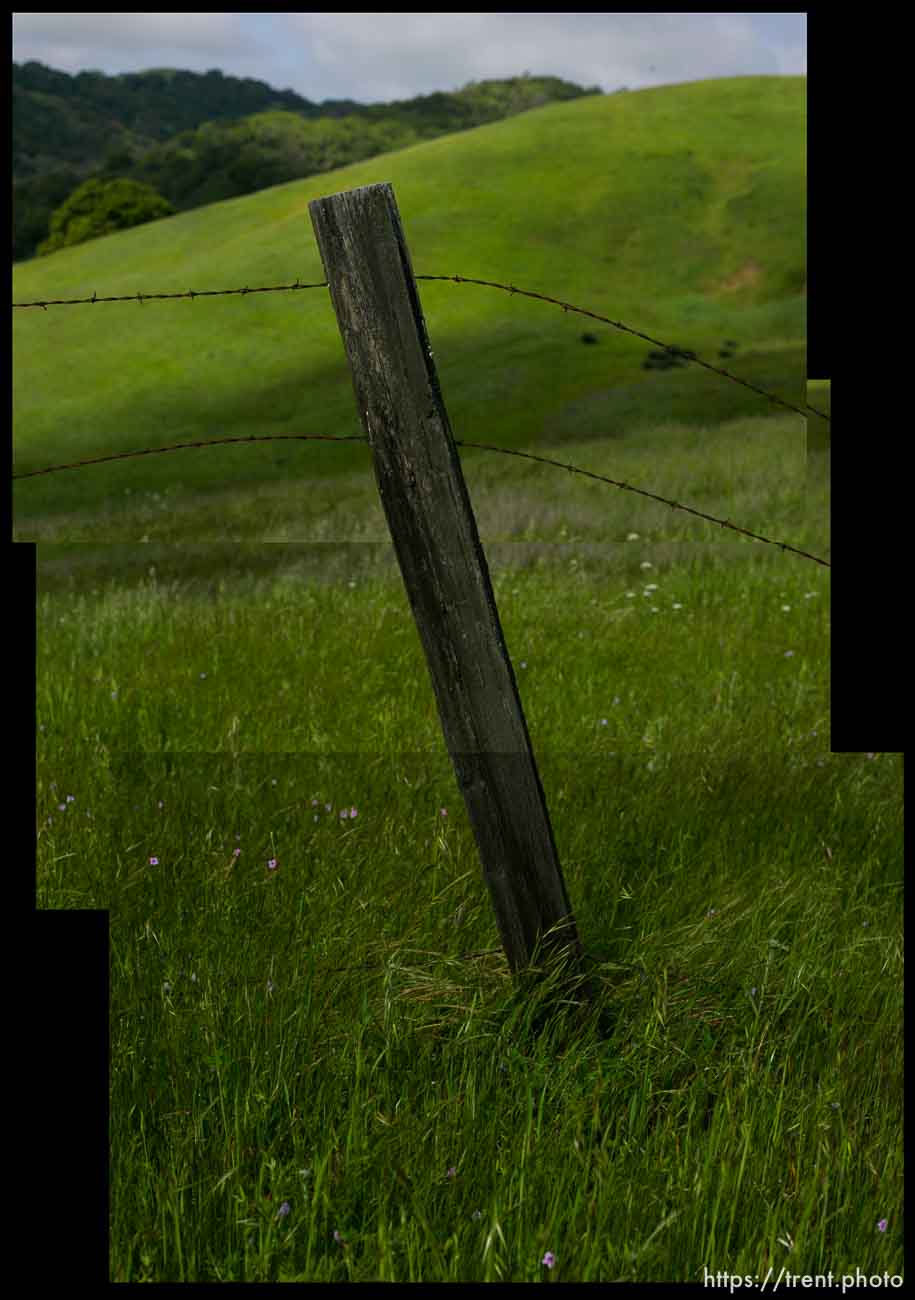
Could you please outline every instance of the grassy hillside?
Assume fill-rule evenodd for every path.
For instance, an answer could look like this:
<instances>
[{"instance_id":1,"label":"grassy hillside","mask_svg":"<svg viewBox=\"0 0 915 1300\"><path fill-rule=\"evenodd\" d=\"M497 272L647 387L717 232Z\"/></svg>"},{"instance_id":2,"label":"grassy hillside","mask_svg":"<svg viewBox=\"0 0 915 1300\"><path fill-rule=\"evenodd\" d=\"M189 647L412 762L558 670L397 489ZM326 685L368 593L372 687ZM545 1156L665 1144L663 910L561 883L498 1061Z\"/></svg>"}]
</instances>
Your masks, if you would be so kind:
<instances>
[{"instance_id":1,"label":"grassy hillside","mask_svg":"<svg viewBox=\"0 0 915 1300\"><path fill-rule=\"evenodd\" d=\"M313 197L379 181L393 182L416 274L458 274L516 284L589 308L714 360L725 339L737 341L732 371L791 400L803 401L805 378L805 79L761 77L694 83L551 105L509 120L413 146L398 153L144 226L15 267L13 301L279 284L324 279L306 205ZM290 293L19 310L14 315L14 453L17 473L83 457L186 440L259 433L361 433L341 343L326 289ZM639 340L545 304L477 286L432 281L419 287L454 435L517 447L596 439L634 439L661 420L706 425L779 410L746 390L693 366L658 372L641 368L649 347ZM269 443L180 453L56 474L15 484L16 538L138 540L137 495L157 492L170 503L154 535L167 541L170 512L220 490L253 492L273 482L341 474L369 465L364 444ZM238 534L254 541L270 535L253 509ZM598 344L581 343L587 329Z\"/></svg>"},{"instance_id":2,"label":"grassy hillside","mask_svg":"<svg viewBox=\"0 0 915 1300\"><path fill-rule=\"evenodd\" d=\"M366 105L347 100L324 100L320 105L254 80L168 69L109 77L99 72L83 72L74 77L34 63L13 66L12 158L14 185L13 260L29 259L46 237L53 212L81 181L90 178L126 178L150 183L180 212L347 165L422 140L496 121L547 103L600 93L600 87L587 88L547 75L470 82L456 91L416 96L408 100ZM288 120L282 131L258 129L259 115ZM137 223L124 222L112 228L121 229Z\"/></svg>"}]
</instances>

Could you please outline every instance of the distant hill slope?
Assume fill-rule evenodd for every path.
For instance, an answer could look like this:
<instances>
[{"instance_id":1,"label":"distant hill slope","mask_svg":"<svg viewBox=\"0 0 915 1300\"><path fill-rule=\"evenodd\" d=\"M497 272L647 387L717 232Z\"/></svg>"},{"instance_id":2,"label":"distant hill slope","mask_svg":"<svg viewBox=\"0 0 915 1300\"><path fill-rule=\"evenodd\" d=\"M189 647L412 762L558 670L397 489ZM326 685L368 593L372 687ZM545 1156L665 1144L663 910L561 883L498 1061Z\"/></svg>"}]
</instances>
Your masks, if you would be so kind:
<instances>
[{"instance_id":1,"label":"distant hill slope","mask_svg":"<svg viewBox=\"0 0 915 1300\"><path fill-rule=\"evenodd\" d=\"M444 136L322 175L177 215L14 266L13 301L280 285L325 280L308 213L310 199L360 185L392 181L416 274L475 277L530 289L589 309L725 366L737 375L800 404L806 391L805 78L751 77L697 82L554 104L468 132ZM341 342L326 288L145 304L131 302L14 311L13 433L17 472L116 451L201 439L262 433L361 433ZM656 369L644 341L552 306L481 286L419 280L420 292L455 437L519 447L577 439L640 436L660 422L710 426L739 416L783 414L762 397L693 365ZM155 456L15 483L17 511L44 513L131 504L127 489L209 491L223 484L339 472L366 461L363 445L286 442Z\"/></svg>"},{"instance_id":2,"label":"distant hill slope","mask_svg":"<svg viewBox=\"0 0 915 1300\"><path fill-rule=\"evenodd\" d=\"M152 184L180 210L298 178L451 131L481 125L548 102L598 93L554 77L530 77L475 83L453 93L438 93L388 104L362 105L348 98L314 103L290 90L278 91L259 81L226 76L216 69L204 74L166 68L112 76L92 71L71 75L32 62L13 65L12 152L14 187L14 261L30 257L47 234L50 215L81 181L94 174L142 180ZM264 113L275 123L264 129Z\"/></svg>"}]
</instances>

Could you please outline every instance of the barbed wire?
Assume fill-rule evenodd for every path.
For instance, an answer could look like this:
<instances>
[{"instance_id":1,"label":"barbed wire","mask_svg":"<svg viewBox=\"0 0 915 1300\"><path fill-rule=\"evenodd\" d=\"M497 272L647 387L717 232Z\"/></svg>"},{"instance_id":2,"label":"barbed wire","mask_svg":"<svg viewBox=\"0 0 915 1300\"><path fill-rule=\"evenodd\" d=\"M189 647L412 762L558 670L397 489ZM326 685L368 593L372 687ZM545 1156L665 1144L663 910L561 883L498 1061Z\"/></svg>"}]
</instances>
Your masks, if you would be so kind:
<instances>
[{"instance_id":1,"label":"barbed wire","mask_svg":"<svg viewBox=\"0 0 915 1300\"><path fill-rule=\"evenodd\" d=\"M13 308L23 308L40 307L46 310L49 305L75 305L111 302L137 301L141 303L152 300L193 298L211 296L238 295L326 287L328 282L310 283L300 283L297 278L295 283L287 285L269 286L211 291L190 291L171 293L139 293L130 295L110 296L98 296L96 292L89 298L46 300L12 304Z\"/></svg>"},{"instance_id":2,"label":"barbed wire","mask_svg":"<svg viewBox=\"0 0 915 1300\"><path fill-rule=\"evenodd\" d=\"M702 359L692 352L666 343L623 323L547 295L496 282L461 276L416 275L414 279L476 284L543 301L559 306L566 312L571 311L601 322L653 344L686 363L691 361L803 416L806 412L799 407L733 374ZM173 293L154 293L99 297L94 290L92 297L84 298L45 300L11 304L14 309L39 307L43 309L53 305L79 305L106 302L144 301L250 294L327 287L327 282L301 283L297 279L293 284L212 291L190 291ZM804 402L805 409L830 423L830 416Z\"/></svg>"},{"instance_id":3,"label":"barbed wire","mask_svg":"<svg viewBox=\"0 0 915 1300\"><path fill-rule=\"evenodd\" d=\"M450 280L460 283L471 283L495 288L558 305L565 311L572 311L610 325L615 328L638 337L663 349L673 356L687 362L694 361L700 366L735 382L803 416L805 411L783 399L760 388L723 369L703 360L694 353L665 343L621 322L614 321L607 317L542 294L499 283L459 276L416 276L417 279ZM828 422L831 418L823 412L804 403L805 408Z\"/></svg>"},{"instance_id":4,"label":"barbed wire","mask_svg":"<svg viewBox=\"0 0 915 1300\"><path fill-rule=\"evenodd\" d=\"M117 460L186 449L238 443L278 440L324 440L333 441L356 440L367 441L367 435L275 434L273 435L251 435L209 439L168 445L161 447L115 453L12 475L12 479L24 479L54 472Z\"/></svg>"},{"instance_id":5,"label":"barbed wire","mask_svg":"<svg viewBox=\"0 0 915 1300\"><path fill-rule=\"evenodd\" d=\"M657 494L591 471L533 453L481 443L455 439L455 445L513 455L529 459L599 480L657 501L744 535L753 540L770 544L812 560L825 567L831 567L831 562L786 543L762 536L742 527ZM216 445L284 440L369 441L366 435L282 434L237 436L174 444L163 447L116 453L12 475L12 479L23 479L68 469L141 456Z\"/></svg>"},{"instance_id":6,"label":"barbed wire","mask_svg":"<svg viewBox=\"0 0 915 1300\"><path fill-rule=\"evenodd\" d=\"M531 459L605 482L660 502L672 508L687 512L701 518L742 534L756 541L764 542L813 560L825 567L832 567L829 561L786 543L777 541L755 533L740 526L651 492L597 473L528 452L486 444L456 440L457 445L489 450Z\"/></svg>"}]
</instances>

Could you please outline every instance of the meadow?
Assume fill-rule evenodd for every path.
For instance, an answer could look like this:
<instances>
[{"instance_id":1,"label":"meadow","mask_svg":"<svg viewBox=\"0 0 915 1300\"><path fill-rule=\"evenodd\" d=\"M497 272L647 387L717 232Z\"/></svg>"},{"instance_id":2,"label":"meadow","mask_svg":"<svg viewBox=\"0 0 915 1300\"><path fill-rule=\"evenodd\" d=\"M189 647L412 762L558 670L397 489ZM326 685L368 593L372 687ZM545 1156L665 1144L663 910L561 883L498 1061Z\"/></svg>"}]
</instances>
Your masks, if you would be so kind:
<instances>
[{"instance_id":1,"label":"meadow","mask_svg":"<svg viewBox=\"0 0 915 1300\"><path fill-rule=\"evenodd\" d=\"M513 456L460 453L597 1000L594 1019L572 1026L517 991L507 969L364 444L275 443L177 452L17 482L16 537L38 542L38 907L111 911L111 1280L526 1281L699 1280L710 1274L902 1274L902 755L832 753L829 741L829 569L627 492ZM554 107L424 146L335 174L154 224L15 268L15 301L67 284L110 293L190 287L170 251L195 248L194 284L320 279L305 228L308 197L392 176L417 272L490 275L594 308L713 358L721 338L740 340L734 371L792 400L828 401L804 386L803 247L791 179L802 162L802 102L783 78L677 87ZM420 285L454 435L527 448L648 489L829 559L829 482L803 420L697 368L642 371L643 346L607 329L583 347L580 317L472 286ZM219 432L360 432L332 314L311 304L313 292L15 312L16 470ZM673 177L689 212L688 149L703 159L693 263L635 184L589 235L620 157ZM562 191L573 239L554 226L538 155L572 169L571 131L602 153ZM465 233L446 207L473 217L479 256L440 260ZM308 276L279 256L284 221L293 221ZM718 292L725 263L745 267L753 254L760 275ZM593 274L597 255L615 267L614 301ZM606 235L634 204L641 220L618 240ZM485 205L508 169L518 190ZM741 155L727 120L745 125Z\"/></svg>"},{"instance_id":2,"label":"meadow","mask_svg":"<svg viewBox=\"0 0 915 1300\"><path fill-rule=\"evenodd\" d=\"M494 587L582 940L599 987L603 1022L570 1037L529 1028L536 1007L515 998L403 588L387 544L116 546L90 580L68 547L41 546L38 686L39 906L111 909L111 1277L121 1280L533 1280L694 1279L709 1271L900 1272L902 1196L902 756L829 752L828 573L812 563L745 540L675 541L657 536L659 506L552 470L553 490L516 480L517 461L494 457L491 482L471 486L482 529L520 507L570 540L486 544ZM825 500L804 484L803 459L790 417L705 433L700 459L721 495L702 497L710 511L736 502L797 544L824 551ZM697 473L678 427L663 434L672 481ZM355 533L373 533L369 474L347 496ZM608 526L624 541L580 541Z\"/></svg>"}]
</instances>

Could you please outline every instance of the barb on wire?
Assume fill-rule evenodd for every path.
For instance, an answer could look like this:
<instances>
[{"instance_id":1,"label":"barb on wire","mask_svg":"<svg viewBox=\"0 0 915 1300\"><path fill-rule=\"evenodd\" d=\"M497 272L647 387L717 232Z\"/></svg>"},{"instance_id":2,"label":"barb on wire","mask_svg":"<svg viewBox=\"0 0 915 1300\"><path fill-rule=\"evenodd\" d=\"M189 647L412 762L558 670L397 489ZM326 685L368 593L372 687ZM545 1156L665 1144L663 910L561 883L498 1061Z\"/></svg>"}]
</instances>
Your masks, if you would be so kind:
<instances>
[{"instance_id":1,"label":"barb on wire","mask_svg":"<svg viewBox=\"0 0 915 1300\"><path fill-rule=\"evenodd\" d=\"M680 348L669 345L623 323L543 294L500 283L456 275L450 276L416 275L416 279L445 281L474 284L501 289L512 295L517 294L560 306L566 312L571 311L594 319L649 342L682 360L695 363L801 415L806 413L801 408L742 379ZM41 307L46 310L49 305L75 305L100 302L145 301L156 299L171 299L229 295L246 295L256 293L327 287L327 282L309 283L303 284L297 279L294 284L254 288L230 289L214 291L189 291L181 293L138 294L122 296L100 297L94 292L91 298L60 300L44 300L11 304L15 308ZM804 402L806 410L829 422L830 416Z\"/></svg>"},{"instance_id":2,"label":"barb on wire","mask_svg":"<svg viewBox=\"0 0 915 1300\"><path fill-rule=\"evenodd\" d=\"M788 544L768 538L734 524L633 485L536 454L494 445L455 439L455 445L487 450L527 458L599 480L657 501L745 535L756 541L768 543L810 559L826 567L832 567L829 561ZM12 475L13 479L25 478L117 460L186 449L238 443L283 440L369 441L366 435L276 434L238 436L175 444L163 447L118 453Z\"/></svg>"}]
</instances>

